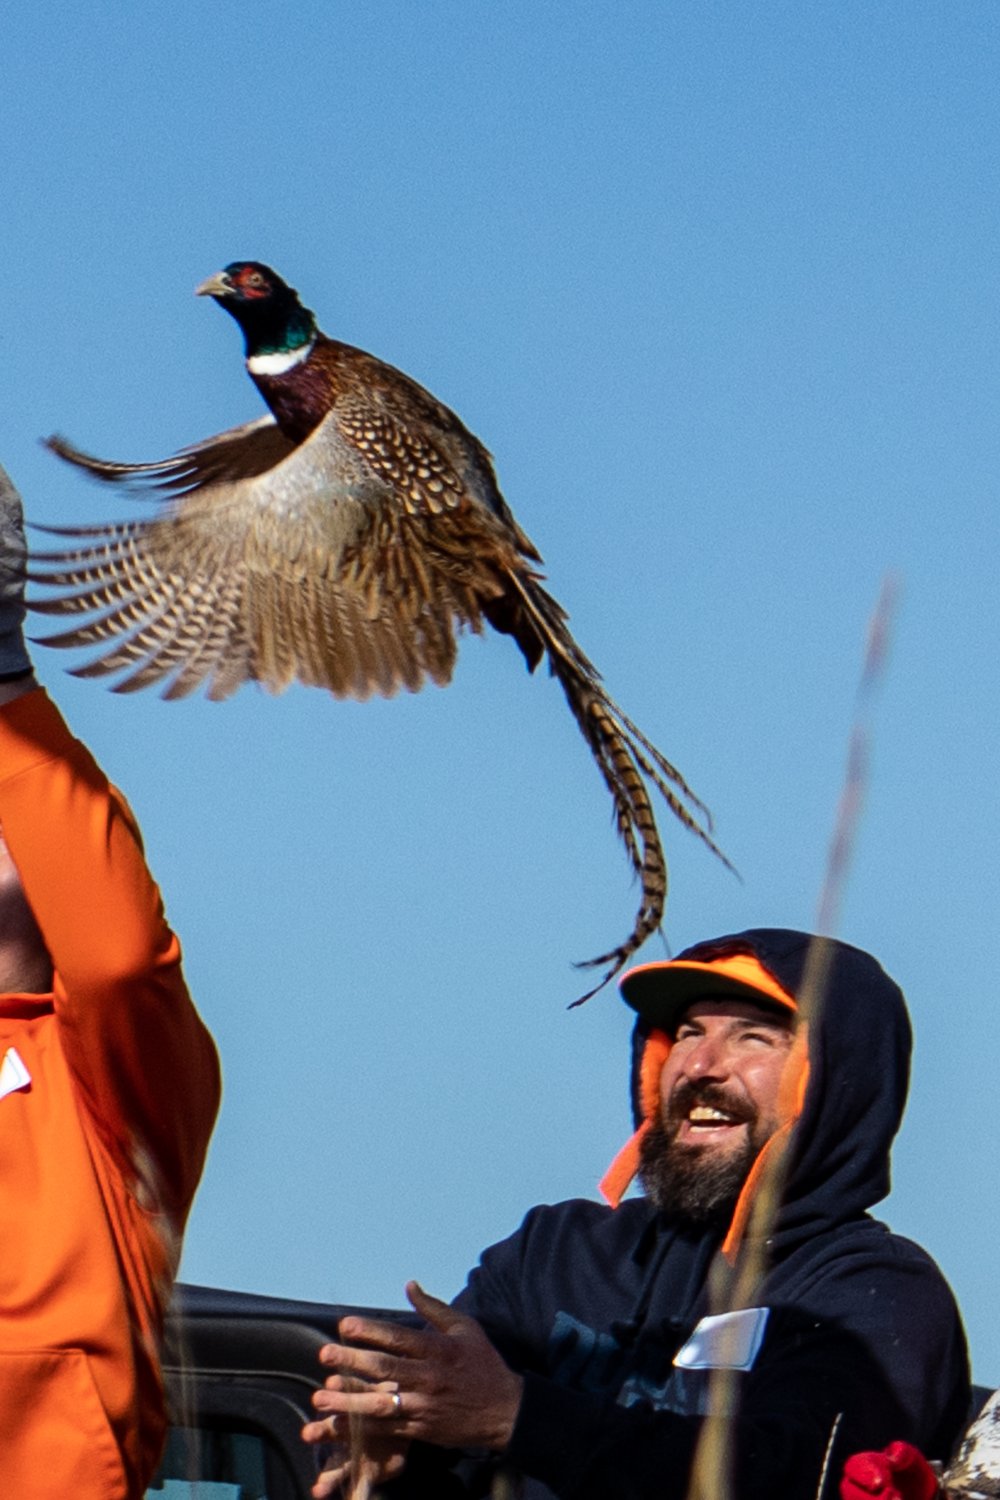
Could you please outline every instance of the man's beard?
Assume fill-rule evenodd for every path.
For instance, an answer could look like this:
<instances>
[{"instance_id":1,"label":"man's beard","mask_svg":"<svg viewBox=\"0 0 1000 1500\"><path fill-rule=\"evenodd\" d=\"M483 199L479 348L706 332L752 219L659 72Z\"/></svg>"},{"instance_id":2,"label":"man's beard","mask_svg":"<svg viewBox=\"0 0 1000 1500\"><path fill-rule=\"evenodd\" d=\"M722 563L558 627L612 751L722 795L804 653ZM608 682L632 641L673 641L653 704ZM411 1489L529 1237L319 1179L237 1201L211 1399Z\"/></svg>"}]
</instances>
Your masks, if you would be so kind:
<instances>
[{"instance_id":1,"label":"man's beard","mask_svg":"<svg viewBox=\"0 0 1000 1500\"><path fill-rule=\"evenodd\" d=\"M657 1209L694 1228L725 1228L730 1221L741 1190L757 1155L773 1131L769 1124L762 1129L759 1115L751 1112L746 1101L734 1101L723 1088L713 1084L680 1084L670 1101L669 1108L661 1112L641 1141L639 1176L646 1194ZM748 1125L740 1149L722 1152L677 1142L677 1134L681 1121L696 1102L726 1111Z\"/></svg>"}]
</instances>

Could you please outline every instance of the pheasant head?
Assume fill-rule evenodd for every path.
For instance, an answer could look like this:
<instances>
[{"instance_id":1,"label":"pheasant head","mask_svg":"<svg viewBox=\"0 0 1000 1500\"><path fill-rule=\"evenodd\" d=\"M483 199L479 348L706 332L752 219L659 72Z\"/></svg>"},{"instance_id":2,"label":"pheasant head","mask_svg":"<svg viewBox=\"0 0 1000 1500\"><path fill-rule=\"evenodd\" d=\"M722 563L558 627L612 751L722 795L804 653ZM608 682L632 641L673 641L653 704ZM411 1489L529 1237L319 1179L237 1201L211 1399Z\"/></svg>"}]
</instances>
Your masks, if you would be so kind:
<instances>
[{"instance_id":1,"label":"pheasant head","mask_svg":"<svg viewBox=\"0 0 1000 1500\"><path fill-rule=\"evenodd\" d=\"M244 333L247 360L270 356L301 356L314 342L318 330L314 314L302 305L296 292L272 269L259 262L239 261L228 264L224 270L209 277L196 288L196 295L210 296L234 318Z\"/></svg>"}]
</instances>

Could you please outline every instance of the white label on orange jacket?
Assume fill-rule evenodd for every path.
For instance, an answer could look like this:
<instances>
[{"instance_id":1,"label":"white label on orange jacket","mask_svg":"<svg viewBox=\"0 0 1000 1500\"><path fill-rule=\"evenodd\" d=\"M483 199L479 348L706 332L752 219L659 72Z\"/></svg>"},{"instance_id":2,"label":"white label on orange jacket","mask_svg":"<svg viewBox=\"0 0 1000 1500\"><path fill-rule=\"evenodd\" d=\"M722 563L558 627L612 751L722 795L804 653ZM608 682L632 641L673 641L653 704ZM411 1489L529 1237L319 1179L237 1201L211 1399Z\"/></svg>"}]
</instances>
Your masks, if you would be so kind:
<instances>
[{"instance_id":1,"label":"white label on orange jacket","mask_svg":"<svg viewBox=\"0 0 1000 1500\"><path fill-rule=\"evenodd\" d=\"M26 1087L31 1083L31 1075L15 1048L10 1047L6 1052L0 1065L0 1098L5 1097L9 1094Z\"/></svg>"},{"instance_id":2,"label":"white label on orange jacket","mask_svg":"<svg viewBox=\"0 0 1000 1500\"><path fill-rule=\"evenodd\" d=\"M674 1358L673 1364L683 1369L722 1369L749 1370L753 1365L762 1342L769 1312L767 1307L758 1307L702 1318L688 1340Z\"/></svg>"}]
</instances>

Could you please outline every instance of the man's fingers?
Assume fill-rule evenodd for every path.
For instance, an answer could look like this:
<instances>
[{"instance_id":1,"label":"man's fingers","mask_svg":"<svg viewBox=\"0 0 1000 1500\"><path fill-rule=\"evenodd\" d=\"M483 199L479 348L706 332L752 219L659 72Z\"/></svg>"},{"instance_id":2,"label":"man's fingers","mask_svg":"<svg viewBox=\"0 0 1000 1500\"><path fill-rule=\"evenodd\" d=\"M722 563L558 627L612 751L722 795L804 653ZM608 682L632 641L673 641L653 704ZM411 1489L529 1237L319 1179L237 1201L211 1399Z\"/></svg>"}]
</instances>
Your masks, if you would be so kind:
<instances>
[{"instance_id":1,"label":"man's fingers","mask_svg":"<svg viewBox=\"0 0 1000 1500\"><path fill-rule=\"evenodd\" d=\"M452 1308L449 1304L429 1294L415 1281L411 1281L406 1284L405 1293L412 1307L430 1324L440 1332L447 1333L469 1320L466 1316Z\"/></svg>"},{"instance_id":2,"label":"man's fingers","mask_svg":"<svg viewBox=\"0 0 1000 1500\"><path fill-rule=\"evenodd\" d=\"M327 1443L339 1441L336 1416L324 1416L323 1418L306 1424L302 1429L301 1434L303 1441L310 1443Z\"/></svg>"},{"instance_id":3,"label":"man's fingers","mask_svg":"<svg viewBox=\"0 0 1000 1500\"><path fill-rule=\"evenodd\" d=\"M401 1447L374 1453L362 1445L351 1460L331 1462L318 1477L310 1491L315 1500L326 1500L330 1496L341 1491L349 1483L352 1487L345 1492L352 1500L370 1494L372 1486L398 1476L404 1468L408 1444L404 1443Z\"/></svg>"},{"instance_id":4,"label":"man's fingers","mask_svg":"<svg viewBox=\"0 0 1000 1500\"><path fill-rule=\"evenodd\" d=\"M337 1377L352 1377L374 1382L401 1379L405 1368L405 1361L399 1357L361 1347L337 1344L324 1346L320 1356L322 1363L334 1366Z\"/></svg>"},{"instance_id":5,"label":"man's fingers","mask_svg":"<svg viewBox=\"0 0 1000 1500\"><path fill-rule=\"evenodd\" d=\"M338 1329L339 1339L321 1347L319 1358L323 1364L338 1366L345 1364L343 1353L345 1347L361 1347L405 1359L419 1360L434 1357L433 1334L402 1324L367 1318L357 1315L349 1315L340 1320ZM446 1333L471 1321L444 1302L424 1291L418 1282L412 1281L406 1285L406 1294L412 1306L424 1318L434 1331Z\"/></svg>"},{"instance_id":6,"label":"man's fingers","mask_svg":"<svg viewBox=\"0 0 1000 1500\"><path fill-rule=\"evenodd\" d=\"M350 1315L340 1320L338 1333L341 1343L362 1344L385 1352L407 1357L421 1357L428 1337L425 1332L405 1325L367 1318L356 1315Z\"/></svg>"},{"instance_id":7,"label":"man's fingers","mask_svg":"<svg viewBox=\"0 0 1000 1500\"><path fill-rule=\"evenodd\" d=\"M340 1438L336 1417L325 1417L319 1420L305 1424L301 1431L301 1437L308 1444L328 1444L332 1442L337 1443L337 1452L331 1455L312 1488L311 1493L316 1500L324 1500L338 1491L348 1476L351 1467L346 1448Z\"/></svg>"},{"instance_id":8,"label":"man's fingers","mask_svg":"<svg viewBox=\"0 0 1000 1500\"><path fill-rule=\"evenodd\" d=\"M397 1431L406 1425L407 1417L415 1415L417 1406L422 1411L426 1402L414 1392L407 1397L409 1409L403 1408L398 1383L393 1381L369 1384L362 1388L355 1383L333 1379L312 1394L311 1401L316 1410L323 1413L327 1420L335 1423L338 1416L357 1416L395 1422ZM336 1429L338 1436L345 1435L346 1423Z\"/></svg>"},{"instance_id":9,"label":"man's fingers","mask_svg":"<svg viewBox=\"0 0 1000 1500\"><path fill-rule=\"evenodd\" d=\"M351 1470L350 1462L325 1468L315 1482L312 1488L311 1493L315 1500L325 1500L329 1496L336 1493L348 1477Z\"/></svg>"}]
</instances>

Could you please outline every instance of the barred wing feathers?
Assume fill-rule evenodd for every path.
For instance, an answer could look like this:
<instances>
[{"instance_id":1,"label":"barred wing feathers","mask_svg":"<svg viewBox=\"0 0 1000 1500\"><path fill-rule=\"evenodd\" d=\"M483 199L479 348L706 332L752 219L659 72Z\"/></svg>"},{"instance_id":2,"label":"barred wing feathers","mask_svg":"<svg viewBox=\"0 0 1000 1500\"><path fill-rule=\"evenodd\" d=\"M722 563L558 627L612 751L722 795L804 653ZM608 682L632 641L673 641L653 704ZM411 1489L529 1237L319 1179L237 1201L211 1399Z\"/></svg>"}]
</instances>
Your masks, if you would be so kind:
<instances>
[{"instance_id":1,"label":"barred wing feathers","mask_svg":"<svg viewBox=\"0 0 1000 1500\"><path fill-rule=\"evenodd\" d=\"M711 837L711 817L679 772L621 710L569 630L566 612L542 585L537 553L499 496L485 449L461 476L460 486L400 497L391 427L370 417L361 441L334 411L297 447L282 436L269 417L219 435L154 465L111 464L80 453L60 438L49 442L55 451L99 479L161 494L156 516L104 526L48 529L71 545L33 554L29 578L56 593L29 603L38 613L86 617L44 644L100 648L100 655L75 671L81 676L121 675L116 692L162 684L165 698L179 698L203 686L211 699L224 699L249 680L278 693L294 680L359 699L450 681L461 629L482 632L484 621L515 638L531 669L546 656L613 801L615 824L642 890L632 931L622 943L589 962L607 970L587 998L617 974L663 919L668 872L652 803L654 788L677 817L728 864Z\"/></svg>"},{"instance_id":2,"label":"barred wing feathers","mask_svg":"<svg viewBox=\"0 0 1000 1500\"><path fill-rule=\"evenodd\" d=\"M279 430L271 414L225 431L196 444L189 445L165 460L149 463L124 463L98 459L76 448L59 434L45 440L45 445L58 456L80 468L101 481L122 484L133 490L143 488L156 492L185 493L208 484L249 478L267 472L291 453L296 445Z\"/></svg>"},{"instance_id":3,"label":"barred wing feathers","mask_svg":"<svg viewBox=\"0 0 1000 1500\"><path fill-rule=\"evenodd\" d=\"M44 529L79 545L33 554L30 580L61 591L54 597L32 599L31 608L44 614L93 616L43 643L68 647L112 644L110 649L75 672L86 677L128 672L115 690L132 691L167 680L165 698L182 697L204 684L211 699L225 698L244 681L256 681L278 693L296 679L343 697L389 696L402 687L415 692L428 677L442 685L450 679L456 654L455 625L482 629L476 589L485 585L467 568L442 567L421 543L424 518L400 516L385 498L385 490L342 446L328 441L328 419L276 466L252 478L202 483L166 500L156 517L97 527ZM170 464L126 466L91 460L84 465L100 477L129 468L156 483L178 479ZM485 580L486 595L500 591L494 578Z\"/></svg>"}]
</instances>

